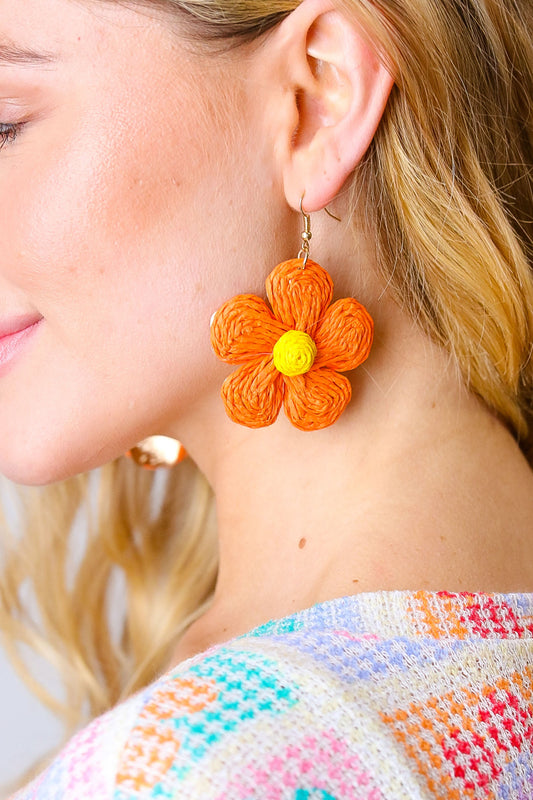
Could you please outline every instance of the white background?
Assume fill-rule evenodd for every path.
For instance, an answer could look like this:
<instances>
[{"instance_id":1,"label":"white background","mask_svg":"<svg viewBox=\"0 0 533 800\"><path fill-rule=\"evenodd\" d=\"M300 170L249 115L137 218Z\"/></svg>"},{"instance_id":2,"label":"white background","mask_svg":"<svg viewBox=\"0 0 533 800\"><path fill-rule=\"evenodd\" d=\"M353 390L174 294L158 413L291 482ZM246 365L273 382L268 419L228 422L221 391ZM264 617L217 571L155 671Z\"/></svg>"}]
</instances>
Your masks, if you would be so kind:
<instances>
[{"instance_id":1,"label":"white background","mask_svg":"<svg viewBox=\"0 0 533 800\"><path fill-rule=\"evenodd\" d=\"M30 691L12 666L0 642L0 798L4 799L11 784L43 757L60 744L64 738L64 726ZM15 535L17 528L17 509L14 488L6 479L0 476L0 504L8 526ZM27 662L36 678L42 679L47 689L57 696L61 698L61 688L56 674L48 664L30 653ZM0 537L2 534L2 527L0 523Z\"/></svg>"},{"instance_id":2,"label":"white background","mask_svg":"<svg viewBox=\"0 0 533 800\"><path fill-rule=\"evenodd\" d=\"M0 797L5 798L7 790L5 786L34 764L36 760L44 756L62 741L64 726L36 700L16 674L2 649L0 649L0 777ZM51 682L49 678L47 685Z\"/></svg>"}]
</instances>

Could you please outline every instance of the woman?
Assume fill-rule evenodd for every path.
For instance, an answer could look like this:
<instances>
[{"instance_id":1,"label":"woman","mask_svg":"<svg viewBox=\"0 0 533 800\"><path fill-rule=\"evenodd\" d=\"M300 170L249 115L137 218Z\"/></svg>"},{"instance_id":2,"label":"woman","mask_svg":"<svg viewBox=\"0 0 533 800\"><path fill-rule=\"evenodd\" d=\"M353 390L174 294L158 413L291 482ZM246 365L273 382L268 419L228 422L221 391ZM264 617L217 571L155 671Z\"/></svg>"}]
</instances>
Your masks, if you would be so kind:
<instances>
[{"instance_id":1,"label":"woman","mask_svg":"<svg viewBox=\"0 0 533 800\"><path fill-rule=\"evenodd\" d=\"M205 0L146 2L26 0L24 6L0 0L2 146L0 180L7 199L2 217L2 332L24 331L3 340L0 471L19 484L49 485L103 466L96 509L91 483L80 478L45 489L30 509L27 538L10 553L3 590L4 629L54 651L69 683L74 709L89 698L93 715L132 695L82 731L19 798L337 798L532 798L533 475L527 458L532 421L533 345L533 53L530 0ZM155 433L181 441L189 455L152 494L150 477L122 455ZM68 531L83 504L97 519L73 587L64 576ZM31 570L46 637L25 633L16 584ZM129 599L118 637L107 622L111 592ZM216 497L217 559L210 488Z\"/></svg>"}]
</instances>

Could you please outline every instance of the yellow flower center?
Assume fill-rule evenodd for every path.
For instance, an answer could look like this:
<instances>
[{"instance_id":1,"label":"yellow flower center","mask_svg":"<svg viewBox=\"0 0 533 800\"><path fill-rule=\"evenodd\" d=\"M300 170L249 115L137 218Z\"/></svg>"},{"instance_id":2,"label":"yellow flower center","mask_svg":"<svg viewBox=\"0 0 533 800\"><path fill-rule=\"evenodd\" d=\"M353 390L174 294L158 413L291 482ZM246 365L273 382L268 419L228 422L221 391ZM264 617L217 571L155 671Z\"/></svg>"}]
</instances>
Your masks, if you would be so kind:
<instances>
[{"instance_id":1,"label":"yellow flower center","mask_svg":"<svg viewBox=\"0 0 533 800\"><path fill-rule=\"evenodd\" d=\"M273 355L274 365L278 371L287 376L295 376L307 373L313 365L317 354L317 348L312 338L306 332L295 330L290 330L281 336L273 348Z\"/></svg>"}]
</instances>

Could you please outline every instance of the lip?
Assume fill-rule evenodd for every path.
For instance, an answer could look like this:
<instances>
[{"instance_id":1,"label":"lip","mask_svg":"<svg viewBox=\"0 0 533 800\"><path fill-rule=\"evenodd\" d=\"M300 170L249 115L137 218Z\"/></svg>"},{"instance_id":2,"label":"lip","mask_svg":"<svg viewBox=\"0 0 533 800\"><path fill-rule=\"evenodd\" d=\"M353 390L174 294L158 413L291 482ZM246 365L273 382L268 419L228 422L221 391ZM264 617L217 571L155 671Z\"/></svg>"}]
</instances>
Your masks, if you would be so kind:
<instances>
[{"instance_id":1,"label":"lip","mask_svg":"<svg viewBox=\"0 0 533 800\"><path fill-rule=\"evenodd\" d=\"M14 318L0 322L0 375L4 374L7 368L11 366L15 357L20 353L23 347L37 330L43 318L34 316L30 317L26 316Z\"/></svg>"},{"instance_id":2,"label":"lip","mask_svg":"<svg viewBox=\"0 0 533 800\"><path fill-rule=\"evenodd\" d=\"M32 327L42 319L42 317L34 314L30 315L26 314L13 317L7 320L0 320L0 340L2 339L24 331Z\"/></svg>"}]
</instances>

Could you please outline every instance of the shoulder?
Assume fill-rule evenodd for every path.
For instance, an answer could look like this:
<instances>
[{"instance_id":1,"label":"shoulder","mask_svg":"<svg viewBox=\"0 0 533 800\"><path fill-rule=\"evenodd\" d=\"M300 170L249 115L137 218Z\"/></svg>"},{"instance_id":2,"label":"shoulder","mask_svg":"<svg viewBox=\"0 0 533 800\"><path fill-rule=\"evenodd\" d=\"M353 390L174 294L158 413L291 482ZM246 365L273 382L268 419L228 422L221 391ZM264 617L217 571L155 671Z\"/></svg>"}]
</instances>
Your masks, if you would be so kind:
<instances>
[{"instance_id":1,"label":"shoulder","mask_svg":"<svg viewBox=\"0 0 533 800\"><path fill-rule=\"evenodd\" d=\"M145 692L141 692L93 721L73 737L45 771L30 784L16 794L11 800L111 800L121 753L135 725L136 720L144 702Z\"/></svg>"},{"instance_id":2,"label":"shoulder","mask_svg":"<svg viewBox=\"0 0 533 800\"><path fill-rule=\"evenodd\" d=\"M504 640L499 637L477 638L407 632L399 625L375 636L362 621L335 619L335 624L313 624L296 616L267 626L181 664L131 699L97 721L75 738L36 792L22 795L17 800L147 800L158 798L189 800L361 800L434 797L436 788L442 787L442 797L483 796L488 787L516 796L533 781L530 731L533 727L532 638Z\"/></svg>"},{"instance_id":3,"label":"shoulder","mask_svg":"<svg viewBox=\"0 0 533 800\"><path fill-rule=\"evenodd\" d=\"M156 687L142 709L124 751L117 777L117 800L145 797L147 789L155 799L171 785L175 796L189 800L245 800L284 797L301 800L314 799L382 798L375 775L384 770L382 760L386 759L393 779L391 744L378 735L382 723L364 702L354 702L357 692L353 674L351 684L343 684L338 673L300 647L303 632L293 631L276 636L246 637L214 649L168 674ZM403 792L408 787L416 798L416 787L408 770L404 770ZM332 643L326 641L324 653Z\"/></svg>"},{"instance_id":4,"label":"shoulder","mask_svg":"<svg viewBox=\"0 0 533 800\"><path fill-rule=\"evenodd\" d=\"M157 685L139 715L122 757L117 779L117 800L162 796L172 786L169 796L187 800L285 800L380 800L432 798L440 785L443 797L483 796L488 786L518 797L533 776L529 720L533 724L531 641L498 642L397 636L385 639L371 634L359 635L345 628L310 628L279 630L274 626L215 649L171 672Z\"/></svg>"},{"instance_id":5,"label":"shoulder","mask_svg":"<svg viewBox=\"0 0 533 800\"><path fill-rule=\"evenodd\" d=\"M147 800L178 797L182 800L245 800L285 797L297 800L365 798L373 800L383 797L375 778L376 770L384 770L379 757L390 760L390 743L378 740L375 714L370 716L362 703L353 703L355 672L349 694L336 668L332 670L322 661L332 642L323 642L317 659L310 659L307 648L310 643L302 631L261 631L261 636L245 637L215 648L178 666L135 696L98 719L73 738L46 773L12 800ZM402 789L407 783L416 798L416 787L406 769ZM348 640L340 634L333 634L339 645Z\"/></svg>"}]
</instances>

